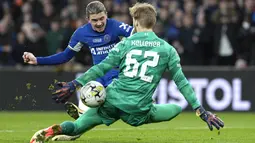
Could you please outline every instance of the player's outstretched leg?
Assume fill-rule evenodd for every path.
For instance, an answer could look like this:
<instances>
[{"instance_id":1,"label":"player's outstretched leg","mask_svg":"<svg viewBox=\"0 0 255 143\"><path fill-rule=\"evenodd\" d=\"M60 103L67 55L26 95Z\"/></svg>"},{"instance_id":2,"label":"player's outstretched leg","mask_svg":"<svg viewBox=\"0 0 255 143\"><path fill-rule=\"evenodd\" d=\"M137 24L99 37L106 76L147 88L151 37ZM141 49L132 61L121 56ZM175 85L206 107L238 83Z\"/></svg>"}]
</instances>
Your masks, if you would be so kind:
<instances>
[{"instance_id":1,"label":"player's outstretched leg","mask_svg":"<svg viewBox=\"0 0 255 143\"><path fill-rule=\"evenodd\" d=\"M74 122L68 121L63 122L60 126L61 126L61 134L59 134L53 137L52 140L53 141L67 141L74 140L78 138L85 132L89 130L98 125L103 124L102 119L97 113L97 108L91 108L83 114L75 121Z\"/></svg>"},{"instance_id":2,"label":"player's outstretched leg","mask_svg":"<svg viewBox=\"0 0 255 143\"><path fill-rule=\"evenodd\" d=\"M77 119L78 119L80 115L84 113L84 111L82 110L73 103L71 102L66 102L65 105L66 111L68 114L70 116L76 120Z\"/></svg>"},{"instance_id":3,"label":"player's outstretched leg","mask_svg":"<svg viewBox=\"0 0 255 143\"><path fill-rule=\"evenodd\" d=\"M46 142L52 138L56 135L60 134L61 132L61 126L59 125L53 125L49 127L48 128L37 131L33 136L30 141L30 143L37 143Z\"/></svg>"},{"instance_id":4,"label":"player's outstretched leg","mask_svg":"<svg viewBox=\"0 0 255 143\"><path fill-rule=\"evenodd\" d=\"M66 102L65 105L66 110L69 116L70 116L76 120L77 119L85 112L82 110L73 103L71 102ZM82 134L72 136L70 135L60 134L62 135L57 135L52 138L52 141L69 141L78 139L81 135Z\"/></svg>"}]
</instances>

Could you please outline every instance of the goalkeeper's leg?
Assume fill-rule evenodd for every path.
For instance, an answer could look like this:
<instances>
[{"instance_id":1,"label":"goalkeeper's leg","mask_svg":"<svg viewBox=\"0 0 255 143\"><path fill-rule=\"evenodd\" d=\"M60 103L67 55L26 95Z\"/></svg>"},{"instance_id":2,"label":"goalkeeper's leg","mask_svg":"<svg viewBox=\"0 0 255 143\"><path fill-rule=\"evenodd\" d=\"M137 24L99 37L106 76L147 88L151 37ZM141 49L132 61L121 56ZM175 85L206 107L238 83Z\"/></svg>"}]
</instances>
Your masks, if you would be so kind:
<instances>
[{"instance_id":1,"label":"goalkeeper's leg","mask_svg":"<svg viewBox=\"0 0 255 143\"><path fill-rule=\"evenodd\" d=\"M54 140L61 140L59 139L66 140L73 140L77 138L83 133L89 130L98 125L103 124L108 125L108 126L118 120L119 120L119 109L112 105L108 102L106 101L103 105L98 108L91 108L79 117L76 121L72 122L65 122L61 124L62 131L61 136L58 135L51 139ZM64 138L59 138L61 137L66 137Z\"/></svg>"},{"instance_id":2,"label":"goalkeeper's leg","mask_svg":"<svg viewBox=\"0 0 255 143\"><path fill-rule=\"evenodd\" d=\"M59 141L58 137L64 135L66 135L72 137L77 137L73 139L73 140L79 137L80 137L80 135L98 125L103 124L102 118L97 114L97 108L91 108L74 122L70 121L66 121L59 125L54 125L48 128L41 130L40 130L34 134L34 135L30 141L30 143L34 143L36 142L43 141L41 142L47 141L51 139L54 141ZM66 138L66 140L71 140L70 138Z\"/></svg>"},{"instance_id":3,"label":"goalkeeper's leg","mask_svg":"<svg viewBox=\"0 0 255 143\"><path fill-rule=\"evenodd\" d=\"M88 110L82 110L73 103L71 102L66 102L65 105L66 111L70 117L74 118L75 120L79 118L82 114L86 112ZM57 135L52 138L53 141L66 141L75 140L81 136L82 135L78 135L72 136L63 134L61 135Z\"/></svg>"},{"instance_id":4,"label":"goalkeeper's leg","mask_svg":"<svg viewBox=\"0 0 255 143\"><path fill-rule=\"evenodd\" d=\"M64 122L60 125L62 129L62 131L60 135L57 135L52 138L53 141L61 141L74 140L78 138L85 132L86 132L94 127L98 125L103 124L101 117L97 114L97 108L91 108L85 113L80 116L77 120L73 122L69 121Z\"/></svg>"},{"instance_id":5,"label":"goalkeeper's leg","mask_svg":"<svg viewBox=\"0 0 255 143\"><path fill-rule=\"evenodd\" d=\"M155 112L154 112L150 122L153 123L165 121L169 121L174 118L181 113L182 109L180 106L173 104L165 104L157 105L159 104L154 104L155 110L156 108Z\"/></svg>"}]
</instances>

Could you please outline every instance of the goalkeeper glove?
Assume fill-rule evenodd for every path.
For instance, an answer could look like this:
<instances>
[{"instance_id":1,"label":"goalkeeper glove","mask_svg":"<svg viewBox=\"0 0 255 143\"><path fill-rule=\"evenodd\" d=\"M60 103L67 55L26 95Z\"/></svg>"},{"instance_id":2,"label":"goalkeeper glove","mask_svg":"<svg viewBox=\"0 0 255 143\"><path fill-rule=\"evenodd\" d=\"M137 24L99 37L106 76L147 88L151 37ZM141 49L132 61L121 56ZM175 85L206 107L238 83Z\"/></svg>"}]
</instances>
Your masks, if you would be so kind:
<instances>
[{"instance_id":1,"label":"goalkeeper glove","mask_svg":"<svg viewBox=\"0 0 255 143\"><path fill-rule=\"evenodd\" d=\"M54 90L52 92L52 99L55 100L56 103L65 103L73 94L78 88L82 86L82 85L75 80L74 80L70 82L58 82L54 84Z\"/></svg>"},{"instance_id":2,"label":"goalkeeper glove","mask_svg":"<svg viewBox=\"0 0 255 143\"><path fill-rule=\"evenodd\" d=\"M219 131L220 127L223 128L224 126L224 122L218 117L217 116L217 115L205 110L202 106L201 106L197 108L196 111L196 115L200 117L203 121L207 123L208 126L211 131L213 130L213 126L217 128Z\"/></svg>"}]
</instances>

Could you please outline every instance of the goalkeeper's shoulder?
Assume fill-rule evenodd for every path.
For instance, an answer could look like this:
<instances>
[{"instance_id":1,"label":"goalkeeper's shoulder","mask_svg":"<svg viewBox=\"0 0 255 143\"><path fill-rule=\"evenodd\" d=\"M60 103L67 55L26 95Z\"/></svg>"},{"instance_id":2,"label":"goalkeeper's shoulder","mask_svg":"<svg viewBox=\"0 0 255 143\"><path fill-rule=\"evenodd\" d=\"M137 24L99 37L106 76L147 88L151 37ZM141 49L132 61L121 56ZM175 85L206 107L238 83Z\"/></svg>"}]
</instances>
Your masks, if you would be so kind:
<instances>
[{"instance_id":1,"label":"goalkeeper's shoulder","mask_svg":"<svg viewBox=\"0 0 255 143\"><path fill-rule=\"evenodd\" d=\"M165 40L160 38L158 38L158 40L166 51L171 51L171 53L174 49L175 51L175 48Z\"/></svg>"},{"instance_id":2,"label":"goalkeeper's shoulder","mask_svg":"<svg viewBox=\"0 0 255 143\"><path fill-rule=\"evenodd\" d=\"M177 52L175 47L174 46L170 44L166 41L163 39L161 39L164 43L165 46L163 47L167 48L165 49L171 53L176 53Z\"/></svg>"}]
</instances>

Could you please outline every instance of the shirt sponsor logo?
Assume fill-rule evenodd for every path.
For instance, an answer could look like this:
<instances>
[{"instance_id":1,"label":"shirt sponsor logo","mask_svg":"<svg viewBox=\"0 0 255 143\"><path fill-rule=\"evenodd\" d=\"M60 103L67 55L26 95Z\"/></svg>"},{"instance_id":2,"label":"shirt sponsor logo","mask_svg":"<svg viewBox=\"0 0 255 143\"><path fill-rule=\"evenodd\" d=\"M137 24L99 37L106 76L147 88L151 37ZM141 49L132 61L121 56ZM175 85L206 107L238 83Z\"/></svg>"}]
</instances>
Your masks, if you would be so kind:
<instances>
[{"instance_id":1,"label":"shirt sponsor logo","mask_svg":"<svg viewBox=\"0 0 255 143\"><path fill-rule=\"evenodd\" d=\"M93 43L98 43L102 42L102 39L100 38L95 38L97 39L93 39Z\"/></svg>"},{"instance_id":2,"label":"shirt sponsor logo","mask_svg":"<svg viewBox=\"0 0 255 143\"><path fill-rule=\"evenodd\" d=\"M94 55L101 55L108 54L113 47L114 49L115 44L116 43L109 45L100 47L90 48L91 49L91 53Z\"/></svg>"}]
</instances>

